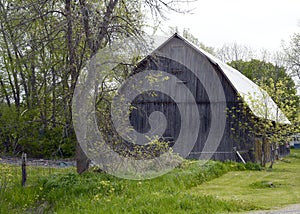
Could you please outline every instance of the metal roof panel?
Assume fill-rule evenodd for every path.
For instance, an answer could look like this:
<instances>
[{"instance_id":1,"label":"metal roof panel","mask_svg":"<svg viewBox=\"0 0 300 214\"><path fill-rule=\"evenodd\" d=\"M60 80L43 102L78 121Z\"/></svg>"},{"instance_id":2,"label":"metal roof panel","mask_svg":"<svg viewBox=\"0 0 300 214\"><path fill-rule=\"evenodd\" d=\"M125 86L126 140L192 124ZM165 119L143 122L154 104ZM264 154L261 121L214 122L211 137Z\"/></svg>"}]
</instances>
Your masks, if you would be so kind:
<instances>
[{"instance_id":1,"label":"metal roof panel","mask_svg":"<svg viewBox=\"0 0 300 214\"><path fill-rule=\"evenodd\" d=\"M172 39L176 37L181 40L194 49L205 56L213 63L219 66L236 91L240 94L255 116L266 119L285 124L290 124L290 122L272 99L265 90L261 88L237 70L231 67L216 57L202 49L196 45L184 38L175 33L174 35L169 38L165 37L152 37L153 41L153 48L152 54L156 50L165 45Z\"/></svg>"}]
</instances>

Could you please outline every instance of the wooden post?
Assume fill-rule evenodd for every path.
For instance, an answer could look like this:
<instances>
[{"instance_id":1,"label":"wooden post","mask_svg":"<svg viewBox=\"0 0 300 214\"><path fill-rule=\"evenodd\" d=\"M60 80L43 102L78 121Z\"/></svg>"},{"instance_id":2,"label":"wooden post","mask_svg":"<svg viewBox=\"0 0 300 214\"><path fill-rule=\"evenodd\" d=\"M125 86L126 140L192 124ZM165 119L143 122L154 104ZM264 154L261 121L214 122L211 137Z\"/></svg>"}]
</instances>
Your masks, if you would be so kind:
<instances>
[{"instance_id":1,"label":"wooden post","mask_svg":"<svg viewBox=\"0 0 300 214\"><path fill-rule=\"evenodd\" d=\"M24 187L26 183L27 178L26 167L27 155L26 153L22 153L22 186Z\"/></svg>"}]
</instances>

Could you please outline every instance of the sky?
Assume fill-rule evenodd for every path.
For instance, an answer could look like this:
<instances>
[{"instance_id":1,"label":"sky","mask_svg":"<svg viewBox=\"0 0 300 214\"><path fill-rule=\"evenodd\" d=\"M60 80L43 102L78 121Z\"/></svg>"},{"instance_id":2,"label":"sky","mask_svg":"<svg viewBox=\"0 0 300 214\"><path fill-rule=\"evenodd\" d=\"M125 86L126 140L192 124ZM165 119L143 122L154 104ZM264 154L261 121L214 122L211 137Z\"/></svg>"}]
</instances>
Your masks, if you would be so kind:
<instances>
[{"instance_id":1,"label":"sky","mask_svg":"<svg viewBox=\"0 0 300 214\"><path fill-rule=\"evenodd\" d=\"M218 48L225 44L231 43L235 43L248 46L256 50L265 49L272 51L280 50L282 40L289 41L291 36L295 33L300 32L300 0L200 0L189 4L187 8L194 8L191 14L180 14L172 12L166 15L168 20L162 22L162 31L157 32L158 35L167 35L164 33L169 33L169 26L177 27L181 33L183 28L189 29L191 33L207 46Z\"/></svg>"}]
</instances>

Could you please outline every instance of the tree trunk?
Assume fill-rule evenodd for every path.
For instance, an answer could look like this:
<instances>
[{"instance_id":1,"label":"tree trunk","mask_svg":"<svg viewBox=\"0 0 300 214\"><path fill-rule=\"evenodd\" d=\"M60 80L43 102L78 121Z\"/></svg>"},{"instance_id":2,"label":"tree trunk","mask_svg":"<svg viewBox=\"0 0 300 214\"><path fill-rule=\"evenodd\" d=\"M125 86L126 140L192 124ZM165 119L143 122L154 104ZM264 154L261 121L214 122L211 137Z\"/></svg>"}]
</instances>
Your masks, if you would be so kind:
<instances>
[{"instance_id":1,"label":"tree trunk","mask_svg":"<svg viewBox=\"0 0 300 214\"><path fill-rule=\"evenodd\" d=\"M7 92L6 87L1 78L0 76L0 85L2 90L1 91L4 95L8 106L11 107L10 100L9 96Z\"/></svg>"},{"instance_id":2,"label":"tree trunk","mask_svg":"<svg viewBox=\"0 0 300 214\"><path fill-rule=\"evenodd\" d=\"M271 170L273 167L273 165L275 161L275 153L277 145L273 143L271 146L271 153L270 160L271 158L271 163L269 167Z\"/></svg>"},{"instance_id":3,"label":"tree trunk","mask_svg":"<svg viewBox=\"0 0 300 214\"><path fill-rule=\"evenodd\" d=\"M262 151L261 156L262 154L261 161L261 166L264 167L266 166L267 158L267 145L268 143L266 137L263 137L262 140Z\"/></svg>"},{"instance_id":4,"label":"tree trunk","mask_svg":"<svg viewBox=\"0 0 300 214\"><path fill-rule=\"evenodd\" d=\"M76 145L76 163L77 173L81 174L86 171L89 167L90 160L87 157L81 148L78 142Z\"/></svg>"},{"instance_id":5,"label":"tree trunk","mask_svg":"<svg viewBox=\"0 0 300 214\"><path fill-rule=\"evenodd\" d=\"M56 126L56 77L55 70L52 66L51 70L52 78L52 117L51 115L52 127L55 128Z\"/></svg>"},{"instance_id":6,"label":"tree trunk","mask_svg":"<svg viewBox=\"0 0 300 214\"><path fill-rule=\"evenodd\" d=\"M68 136L69 133L72 129L72 99L76 84L77 79L79 74L78 71L77 63L76 58L76 53L73 40L73 29L72 10L71 6L72 2L71 0L66 0L65 5L66 16L67 26L67 33L66 37L68 50L68 55L69 59L68 66L68 71L71 77L71 82L70 87L68 93L68 97L67 101L68 103L65 110L66 116L66 124L65 131ZM88 159L85 154L82 150L78 142L76 144L76 158L77 172L80 174L87 170L89 166L89 162Z\"/></svg>"}]
</instances>

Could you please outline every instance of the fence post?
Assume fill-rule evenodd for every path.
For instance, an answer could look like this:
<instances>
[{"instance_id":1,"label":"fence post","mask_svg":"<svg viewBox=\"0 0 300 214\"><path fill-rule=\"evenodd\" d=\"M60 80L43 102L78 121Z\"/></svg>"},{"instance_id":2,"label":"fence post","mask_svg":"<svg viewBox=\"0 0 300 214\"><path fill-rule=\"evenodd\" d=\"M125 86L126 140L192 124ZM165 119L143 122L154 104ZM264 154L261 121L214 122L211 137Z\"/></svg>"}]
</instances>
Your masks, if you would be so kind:
<instances>
[{"instance_id":1,"label":"fence post","mask_svg":"<svg viewBox=\"0 0 300 214\"><path fill-rule=\"evenodd\" d=\"M26 183L27 178L26 167L27 155L26 153L22 153L22 186L24 187Z\"/></svg>"}]
</instances>

